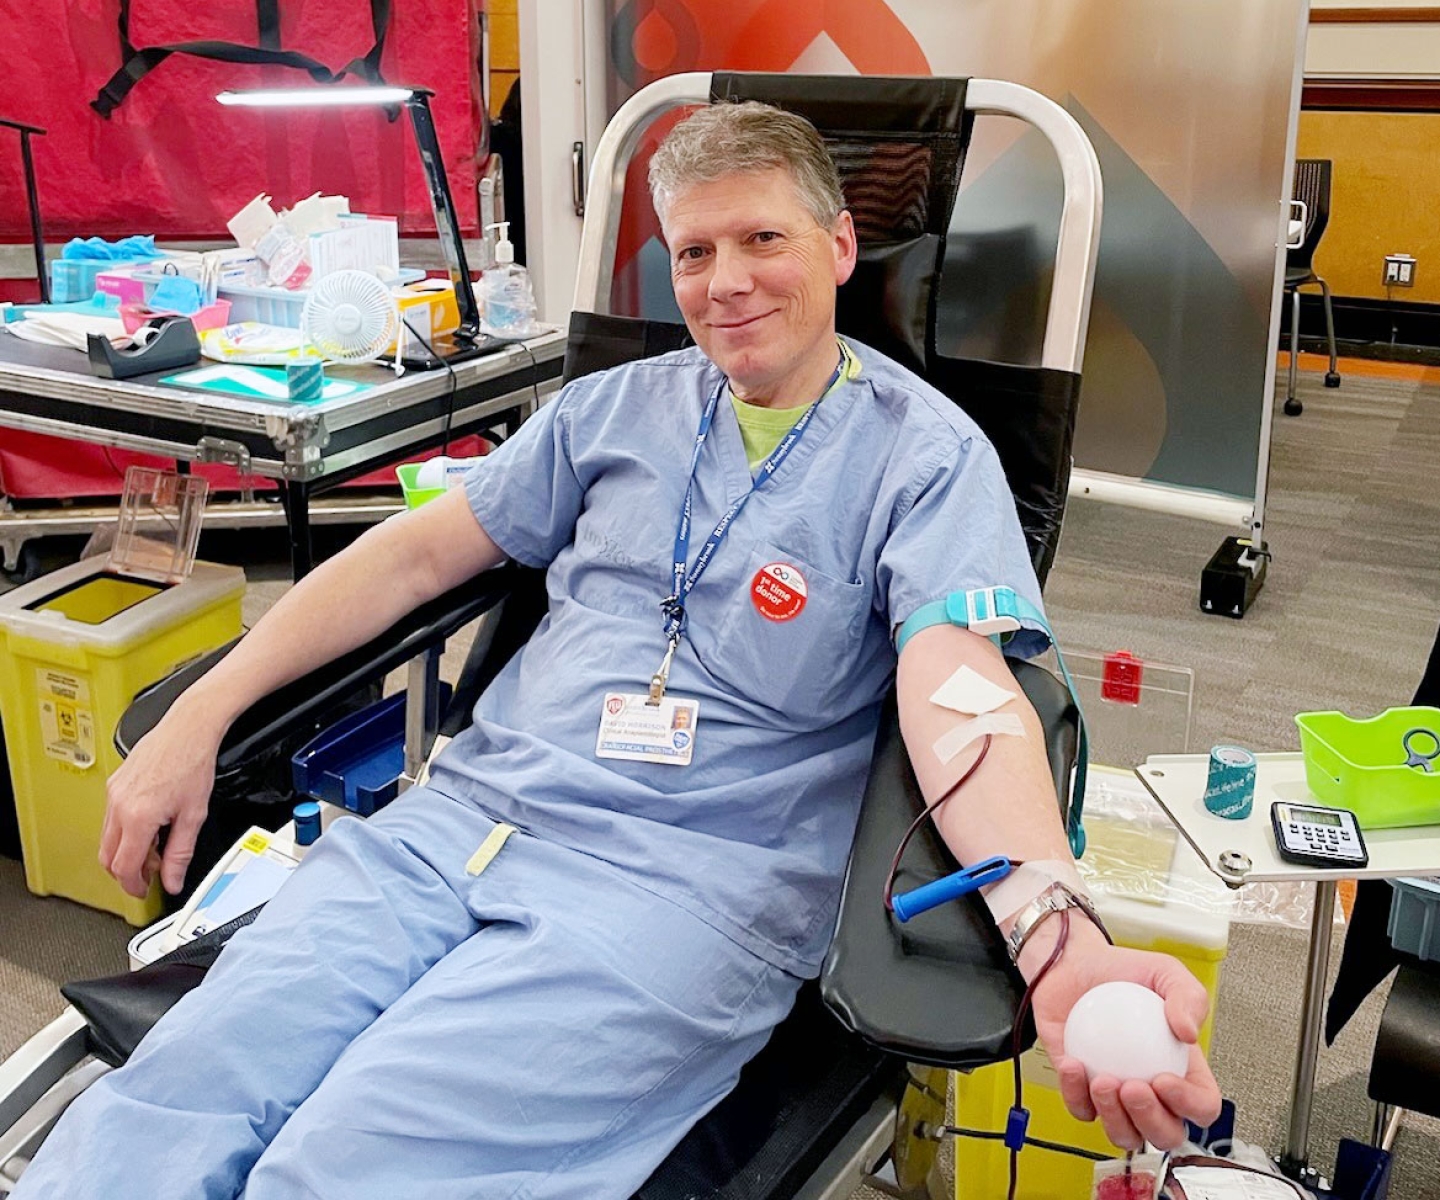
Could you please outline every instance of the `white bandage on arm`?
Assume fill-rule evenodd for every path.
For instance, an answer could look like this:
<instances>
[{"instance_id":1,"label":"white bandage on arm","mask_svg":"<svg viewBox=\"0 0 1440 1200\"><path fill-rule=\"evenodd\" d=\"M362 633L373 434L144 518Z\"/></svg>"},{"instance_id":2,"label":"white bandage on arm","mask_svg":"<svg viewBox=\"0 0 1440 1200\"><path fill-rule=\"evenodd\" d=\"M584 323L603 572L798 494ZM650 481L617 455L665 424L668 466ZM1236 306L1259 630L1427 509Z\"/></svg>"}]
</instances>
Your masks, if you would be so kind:
<instances>
[{"instance_id":1,"label":"white bandage on arm","mask_svg":"<svg viewBox=\"0 0 1440 1200\"><path fill-rule=\"evenodd\" d=\"M1089 895L1073 862L1062 860L1037 860L1024 862L1000 882L983 891L983 899L998 925L1016 914L1055 882L1061 882L1080 895Z\"/></svg>"}]
</instances>

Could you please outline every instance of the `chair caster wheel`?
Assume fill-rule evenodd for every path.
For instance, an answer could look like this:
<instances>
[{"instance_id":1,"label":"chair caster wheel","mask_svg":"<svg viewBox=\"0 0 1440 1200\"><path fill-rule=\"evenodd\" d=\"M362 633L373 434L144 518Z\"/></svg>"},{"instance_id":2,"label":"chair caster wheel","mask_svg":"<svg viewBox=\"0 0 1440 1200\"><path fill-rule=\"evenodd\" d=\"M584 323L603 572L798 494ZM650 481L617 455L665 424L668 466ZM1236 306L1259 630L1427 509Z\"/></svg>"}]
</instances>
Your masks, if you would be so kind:
<instances>
[{"instance_id":1,"label":"chair caster wheel","mask_svg":"<svg viewBox=\"0 0 1440 1200\"><path fill-rule=\"evenodd\" d=\"M1341 385L1341 376L1336 372L1327 372L1324 378L1324 386L1328 388L1339 388Z\"/></svg>"},{"instance_id":2,"label":"chair caster wheel","mask_svg":"<svg viewBox=\"0 0 1440 1200\"><path fill-rule=\"evenodd\" d=\"M27 542L19 550L14 568L5 567L3 555L0 555L0 577L11 584L18 586L31 582L41 574L41 560L35 544Z\"/></svg>"},{"instance_id":3,"label":"chair caster wheel","mask_svg":"<svg viewBox=\"0 0 1440 1200\"><path fill-rule=\"evenodd\" d=\"M1284 406L1284 413L1289 416L1299 416L1303 411L1303 405L1301 401L1297 399L1291 398L1285 401Z\"/></svg>"}]
</instances>

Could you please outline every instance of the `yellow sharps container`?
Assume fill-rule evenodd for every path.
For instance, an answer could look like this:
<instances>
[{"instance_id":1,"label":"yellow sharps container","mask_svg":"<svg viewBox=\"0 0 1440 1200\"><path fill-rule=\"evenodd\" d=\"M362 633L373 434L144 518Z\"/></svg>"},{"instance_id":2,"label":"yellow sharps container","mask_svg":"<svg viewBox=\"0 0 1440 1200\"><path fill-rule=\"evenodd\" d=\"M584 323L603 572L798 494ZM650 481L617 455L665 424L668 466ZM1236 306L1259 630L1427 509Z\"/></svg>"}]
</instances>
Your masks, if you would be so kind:
<instances>
[{"instance_id":1,"label":"yellow sharps container","mask_svg":"<svg viewBox=\"0 0 1440 1200\"><path fill-rule=\"evenodd\" d=\"M158 882L144 900L128 896L98 864L99 839L105 809L107 780L121 762L112 740L121 715L137 693L187 662L239 635L245 574L237 568L196 562L191 575L178 582L157 581L112 568L106 560L91 559L66 567L0 597L0 712L13 782L27 883L33 893L58 895L120 915L132 925L145 925L161 913Z\"/></svg>"},{"instance_id":2,"label":"yellow sharps container","mask_svg":"<svg viewBox=\"0 0 1440 1200\"><path fill-rule=\"evenodd\" d=\"M1085 823L1088 843L1085 860L1097 867L1107 889L1092 888L1098 910L1118 945L1173 954L1197 977L1210 995L1212 1011L1199 1037L1208 1055L1221 966L1228 950L1229 918L1185 901L1187 896L1213 894L1222 887L1174 828L1158 821L1141 830L1132 822L1091 815L1087 808ZM1060 1095L1054 1066L1038 1045L1021 1056L1024 1102L1031 1114L1028 1136L1118 1157L1124 1154L1105 1137L1101 1124L1081 1122L1069 1115ZM1020 1153L1016 1196L1022 1200L1088 1200L1091 1194L1093 1163L1031 1145ZM1013 1099L1013 1069L1008 1061L954 1077L956 1123L963 1128L1003 1131ZM1007 1194L1008 1152L1001 1142L959 1138L956 1142L956 1200L986 1200ZM1141 788L1132 775L1091 767L1111 788Z\"/></svg>"}]
</instances>

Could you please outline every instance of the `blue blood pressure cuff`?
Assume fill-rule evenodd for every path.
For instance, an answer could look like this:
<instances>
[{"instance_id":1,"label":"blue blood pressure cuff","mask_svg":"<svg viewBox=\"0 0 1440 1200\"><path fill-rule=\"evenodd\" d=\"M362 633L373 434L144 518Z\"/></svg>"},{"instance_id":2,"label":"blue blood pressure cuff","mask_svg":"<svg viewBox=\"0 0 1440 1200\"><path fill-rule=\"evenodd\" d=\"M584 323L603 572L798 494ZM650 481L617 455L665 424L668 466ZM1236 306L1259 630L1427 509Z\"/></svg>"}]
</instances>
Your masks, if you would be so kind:
<instances>
[{"instance_id":1,"label":"blue blood pressure cuff","mask_svg":"<svg viewBox=\"0 0 1440 1200\"><path fill-rule=\"evenodd\" d=\"M1041 631L1053 648L1064 681L1080 716L1076 766L1066 832L1072 852L1078 859L1085 847L1082 813L1088 767L1088 736L1074 682L1043 612L1012 589L1002 586L950 593L946 598L923 605L902 624L896 638L897 655L916 633L936 625L951 624L990 638L1001 646L1023 628L1030 627Z\"/></svg>"}]
</instances>

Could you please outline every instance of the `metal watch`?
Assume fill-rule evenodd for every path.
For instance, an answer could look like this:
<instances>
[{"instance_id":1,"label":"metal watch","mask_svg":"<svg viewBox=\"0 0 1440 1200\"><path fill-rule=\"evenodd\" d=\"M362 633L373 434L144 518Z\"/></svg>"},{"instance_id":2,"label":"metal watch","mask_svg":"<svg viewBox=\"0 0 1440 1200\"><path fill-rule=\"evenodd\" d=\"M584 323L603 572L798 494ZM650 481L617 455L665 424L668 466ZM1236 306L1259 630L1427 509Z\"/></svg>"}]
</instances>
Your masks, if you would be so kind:
<instances>
[{"instance_id":1,"label":"metal watch","mask_svg":"<svg viewBox=\"0 0 1440 1200\"><path fill-rule=\"evenodd\" d=\"M1110 940L1110 936L1090 899L1062 882L1056 880L1020 911L1006 940L1006 947L1012 962L1016 962L1032 934L1046 918L1065 909L1078 908Z\"/></svg>"}]
</instances>

